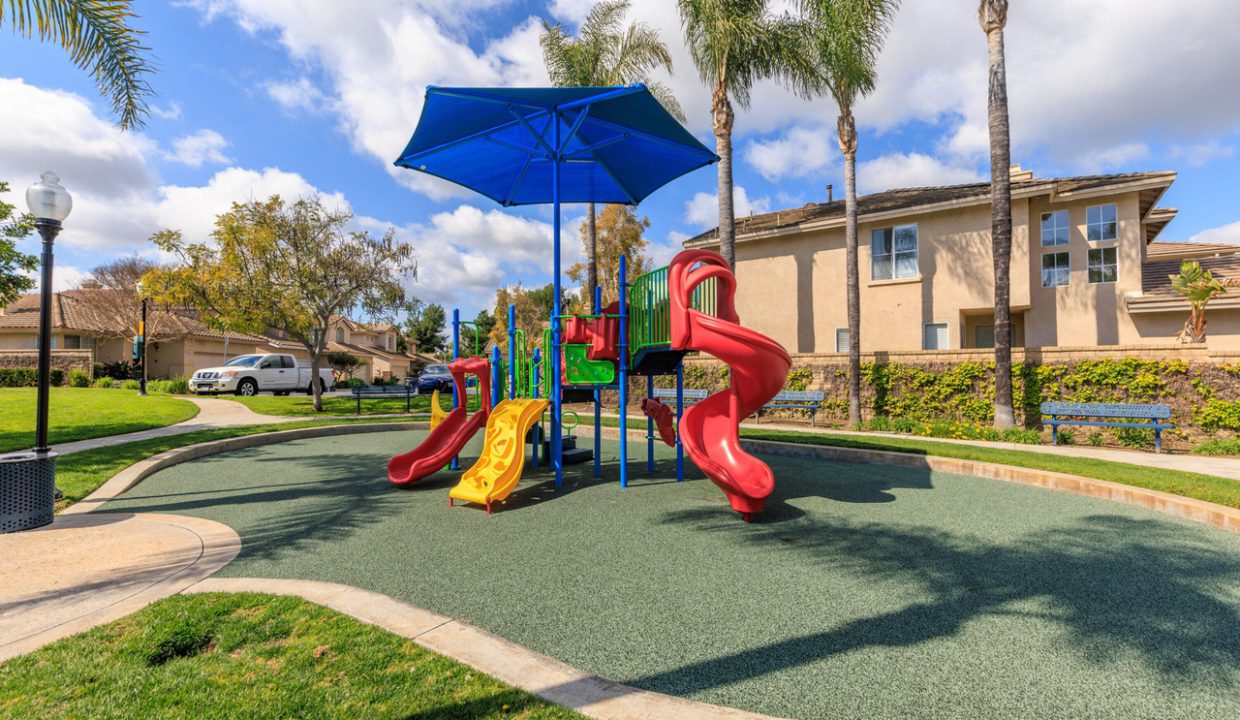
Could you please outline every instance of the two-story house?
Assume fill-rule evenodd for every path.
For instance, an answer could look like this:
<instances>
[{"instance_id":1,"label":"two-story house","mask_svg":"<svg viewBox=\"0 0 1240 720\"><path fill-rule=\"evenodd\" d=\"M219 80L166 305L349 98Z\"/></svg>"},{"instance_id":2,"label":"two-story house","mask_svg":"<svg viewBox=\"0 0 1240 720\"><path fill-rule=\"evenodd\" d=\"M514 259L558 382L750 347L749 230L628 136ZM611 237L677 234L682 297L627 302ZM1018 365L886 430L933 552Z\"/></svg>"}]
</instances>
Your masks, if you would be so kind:
<instances>
[{"instance_id":1,"label":"two-story house","mask_svg":"<svg viewBox=\"0 0 1240 720\"><path fill-rule=\"evenodd\" d=\"M1240 277L1240 247L1156 241L1177 211L1156 205L1176 178L1174 171L1040 179L1016 165L1012 169L1012 208L1011 301L1015 346L1032 347L1120 345L1173 343L1188 314L1188 304L1171 290L1167 275L1176 273L1181 259L1196 259L1219 275ZM989 183L897 189L858 198L858 232L861 303L861 348L863 352L993 347L994 336L993 279ZM844 203L838 200L738 219L736 229L737 307L743 321L799 353L847 352L849 340L847 326ZM1208 314L1210 347L1227 349L1240 348L1240 296L1212 302ZM687 240L685 247L718 249L716 229Z\"/></svg>"}]
</instances>

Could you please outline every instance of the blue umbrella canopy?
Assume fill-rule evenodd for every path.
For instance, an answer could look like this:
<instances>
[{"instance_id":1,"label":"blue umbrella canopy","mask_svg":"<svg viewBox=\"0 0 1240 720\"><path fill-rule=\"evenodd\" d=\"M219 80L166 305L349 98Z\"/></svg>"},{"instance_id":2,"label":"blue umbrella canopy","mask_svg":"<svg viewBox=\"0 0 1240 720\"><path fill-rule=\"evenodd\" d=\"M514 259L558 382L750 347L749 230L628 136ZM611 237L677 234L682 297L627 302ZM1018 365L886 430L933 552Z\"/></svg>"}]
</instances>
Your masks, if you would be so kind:
<instances>
[{"instance_id":1,"label":"blue umbrella canopy","mask_svg":"<svg viewBox=\"0 0 1240 720\"><path fill-rule=\"evenodd\" d=\"M575 203L588 202L635 204L673 179L719 159L670 115L642 84L619 87L525 88L428 88L422 114L414 134L395 164L437 176L481 193L505 206L559 202ZM556 192L556 157L559 165L558 198Z\"/></svg>"}]
</instances>

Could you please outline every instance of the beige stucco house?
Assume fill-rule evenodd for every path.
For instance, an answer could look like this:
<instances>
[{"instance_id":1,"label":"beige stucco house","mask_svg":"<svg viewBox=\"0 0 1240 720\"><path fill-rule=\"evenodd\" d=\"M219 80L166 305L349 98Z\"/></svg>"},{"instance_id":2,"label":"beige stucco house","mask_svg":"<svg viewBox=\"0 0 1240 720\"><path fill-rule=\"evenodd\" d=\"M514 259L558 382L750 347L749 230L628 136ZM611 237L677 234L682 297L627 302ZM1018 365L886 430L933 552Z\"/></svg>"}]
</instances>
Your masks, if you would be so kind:
<instances>
[{"instance_id":1,"label":"beige stucco house","mask_svg":"<svg viewBox=\"0 0 1240 720\"><path fill-rule=\"evenodd\" d=\"M148 377L165 378L191 375L199 369L218 365L236 355L259 352L287 352L308 363L308 354L302 346L274 332L258 335L214 330L188 313L175 313L151 309L149 317L152 339L148 346ZM106 315L92 308L92 290L67 290L52 296L52 345L55 354L73 350L74 366L131 360L132 342L126 328L114 327ZM353 375L368 381L380 378L406 377L416 372L430 360L414 353L401 353L396 350L398 329L392 324L370 325L355 322L343 317L332 320L328 350L350 352L364 363ZM26 294L0 311L0 354L4 354L8 363L32 364L37 343L40 300L38 294ZM80 361L87 356L91 362Z\"/></svg>"},{"instance_id":2,"label":"beige stucco house","mask_svg":"<svg viewBox=\"0 0 1240 720\"><path fill-rule=\"evenodd\" d=\"M1015 165L1012 170L1013 228L1011 286L1014 345L1028 347L1171 344L1188 315L1188 304L1172 292L1168 275L1178 272L1181 259L1197 259L1217 275L1240 277L1240 246L1161 242L1156 240L1177 211L1156 205L1177 176L1174 172L1149 172L1080 177L1041 179ZM897 189L858 198L861 290L861 350L867 352L993 347L993 272L990 233L989 183ZM843 200L737 219L736 236L737 307L743 321L799 353L847 352L848 344ZM1240 348L1240 293L1213 301L1208 310L1210 347L1223 349ZM718 249L716 230L687 240L686 247Z\"/></svg>"}]
</instances>

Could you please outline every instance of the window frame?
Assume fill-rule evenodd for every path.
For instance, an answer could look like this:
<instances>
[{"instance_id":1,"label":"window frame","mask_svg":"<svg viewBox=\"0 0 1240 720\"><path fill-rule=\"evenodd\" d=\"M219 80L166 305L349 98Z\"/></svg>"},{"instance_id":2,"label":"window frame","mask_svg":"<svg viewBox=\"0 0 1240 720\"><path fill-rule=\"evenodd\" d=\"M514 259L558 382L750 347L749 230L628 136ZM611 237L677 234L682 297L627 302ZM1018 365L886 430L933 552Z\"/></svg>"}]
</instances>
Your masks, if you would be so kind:
<instances>
[{"instance_id":1,"label":"window frame","mask_svg":"<svg viewBox=\"0 0 1240 720\"><path fill-rule=\"evenodd\" d=\"M1106 203L1098 205L1088 206L1086 210L1086 230L1085 234L1087 242L1096 243L1117 241L1119 232L1118 207L1116 203ZM1110 224L1114 234L1110 237L1101 237L1101 229L1099 233L1100 236L1096 238L1092 236L1092 227L1104 228ZM1102 220L1101 211L1106 208L1111 208L1114 214L1114 218L1110 221ZM1099 211L1099 219L1096 221L1090 220L1091 211Z\"/></svg>"},{"instance_id":2,"label":"window frame","mask_svg":"<svg viewBox=\"0 0 1240 720\"><path fill-rule=\"evenodd\" d=\"M835 352L840 353L845 353L850 352L851 346L851 341L849 328L845 327L837 327L835 330ZM841 332L843 333L845 341L844 349L840 349Z\"/></svg>"},{"instance_id":3,"label":"window frame","mask_svg":"<svg viewBox=\"0 0 1240 720\"><path fill-rule=\"evenodd\" d=\"M1071 230L1070 215L1067 209L1044 212L1040 214L1040 239L1041 247L1059 247L1069 245L1071 240L1070 236ZM1061 228L1055 220L1061 216L1063 220L1063 242L1057 242L1054 237ZM1052 221L1052 242L1047 242L1045 222L1049 217Z\"/></svg>"},{"instance_id":4,"label":"window frame","mask_svg":"<svg viewBox=\"0 0 1240 720\"><path fill-rule=\"evenodd\" d=\"M871 228L870 236L871 282L882 282L912 280L920 278L920 245L919 228L915 222L887 227ZM896 251L896 232L903 229L912 229L914 246L912 250ZM875 236L879 233L890 233L890 253L875 253ZM908 275L899 275L898 271L900 256L908 257L911 255L913 262L913 273ZM880 258L886 265L890 274L886 277L877 277L875 270L879 267Z\"/></svg>"},{"instance_id":5,"label":"window frame","mask_svg":"<svg viewBox=\"0 0 1240 720\"><path fill-rule=\"evenodd\" d=\"M927 322L923 324L923 351L942 350L951 350L951 343L950 328L949 323L943 322ZM928 347L927 338L927 330L932 327L942 327L945 335L945 347Z\"/></svg>"},{"instance_id":6,"label":"window frame","mask_svg":"<svg viewBox=\"0 0 1240 720\"><path fill-rule=\"evenodd\" d=\"M974 349L993 349L995 342L995 326L992 322L991 324L979 324L974 326L973 341ZM990 343L986 345L981 344L978 339L978 332L988 328L990 332Z\"/></svg>"},{"instance_id":7,"label":"window frame","mask_svg":"<svg viewBox=\"0 0 1240 720\"><path fill-rule=\"evenodd\" d=\"M1119 264L1118 247L1114 246L1108 246L1106 247L1090 248L1087 257L1087 282L1090 284L1114 284L1118 282L1118 266ZM1108 280L1103 278L1101 274L1108 265L1105 261L1105 257L1108 252L1113 255L1114 260L1111 264L1114 268L1114 274L1112 279ZM1093 257L1096 252L1103 261L1096 265L1093 263ZM1096 267L1100 274L1100 279L1094 281L1093 274Z\"/></svg>"},{"instance_id":8,"label":"window frame","mask_svg":"<svg viewBox=\"0 0 1240 720\"><path fill-rule=\"evenodd\" d=\"M1071 253L1066 250L1052 252L1046 252L1041 254L1042 260L1040 270L1041 274L1042 288L1047 289L1052 289L1060 287L1068 287L1071 283ZM1047 284L1047 273L1046 260L1049 257L1056 258L1056 263L1055 267L1051 269L1057 273L1061 270L1066 270L1066 282ZM1064 255L1068 263L1065 267L1059 268L1057 257Z\"/></svg>"}]
</instances>

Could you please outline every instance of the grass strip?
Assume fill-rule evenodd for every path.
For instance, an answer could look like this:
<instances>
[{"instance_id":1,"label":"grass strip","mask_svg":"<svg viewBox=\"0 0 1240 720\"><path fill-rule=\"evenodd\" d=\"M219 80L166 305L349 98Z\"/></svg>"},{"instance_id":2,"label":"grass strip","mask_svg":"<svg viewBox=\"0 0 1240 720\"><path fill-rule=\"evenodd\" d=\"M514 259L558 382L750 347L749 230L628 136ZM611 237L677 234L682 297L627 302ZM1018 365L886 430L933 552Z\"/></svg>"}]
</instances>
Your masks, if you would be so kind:
<instances>
[{"instance_id":1,"label":"grass strip","mask_svg":"<svg viewBox=\"0 0 1240 720\"><path fill-rule=\"evenodd\" d=\"M583 717L423 648L407 639L298 598L251 593L175 596L156 603L132 615L0 664L0 718L89 718L138 720L175 717L245 718L258 720L285 718L466 719L519 718L523 720L557 720Z\"/></svg>"},{"instance_id":2,"label":"grass strip","mask_svg":"<svg viewBox=\"0 0 1240 720\"><path fill-rule=\"evenodd\" d=\"M1047 454L999 448L898 437L881 437L841 434L824 434L742 427L739 435L749 439L918 454L994 463L1082 476L1173 494L1240 509L1240 481L1206 474L1160 468L1089 458ZM602 425L618 428L618 417L602 417Z\"/></svg>"}]
</instances>

